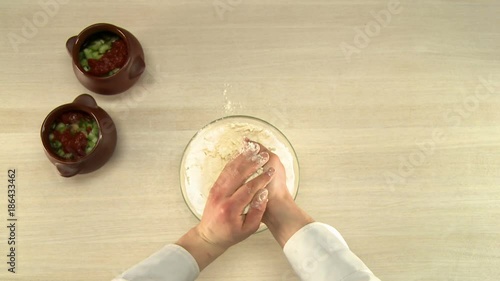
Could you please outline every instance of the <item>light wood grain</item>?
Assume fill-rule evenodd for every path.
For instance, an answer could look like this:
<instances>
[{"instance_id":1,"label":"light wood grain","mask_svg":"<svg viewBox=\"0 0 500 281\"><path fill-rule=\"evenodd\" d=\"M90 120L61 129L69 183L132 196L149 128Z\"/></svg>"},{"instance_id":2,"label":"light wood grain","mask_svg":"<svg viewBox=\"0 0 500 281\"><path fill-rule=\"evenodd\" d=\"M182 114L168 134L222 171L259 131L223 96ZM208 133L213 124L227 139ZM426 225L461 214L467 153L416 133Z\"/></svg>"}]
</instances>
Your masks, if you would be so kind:
<instances>
[{"instance_id":1,"label":"light wood grain","mask_svg":"<svg viewBox=\"0 0 500 281\"><path fill-rule=\"evenodd\" d=\"M500 273L500 77L500 6L497 1L401 1L401 13L392 15L390 23L347 60L340 46L344 43L353 45L357 30L373 21L372 12L384 11L390 1L284 1L241 1L220 18L212 1L67 1L32 38L19 45L17 53L9 41L10 32L20 35L24 17L29 21L43 9L34 1L1 1L0 90L1 149L0 170L4 193L0 193L0 226L7 223L6 169L16 167L18 190L18 274L9 274L6 267L7 243L6 227L0 227L0 279L29 281L108 280L186 232L197 221L184 204L179 188L179 164L185 144L200 127L217 118L233 114L247 114L267 120L281 129L294 145L301 164L301 183L297 202L316 219L336 226L353 249L382 280L497 280ZM88 92L75 78L64 46L66 39L95 22L109 22L125 28L137 36L144 47L148 71L132 90L116 96L92 95L117 123L119 142L115 155L107 165L94 173L67 179L61 178L43 154L39 131L44 117L56 106L72 101L79 93ZM295 280L286 261L269 232L259 233L231 249L201 274L199 280ZM419 143L434 143L432 152L418 159ZM479 86L483 98L474 105L475 89ZM398 175L400 181L390 186L387 175ZM431 141L435 130L444 137L438 141ZM401 166L412 160L408 169L401 176ZM490 81L488 93L481 79Z\"/></svg>"}]
</instances>

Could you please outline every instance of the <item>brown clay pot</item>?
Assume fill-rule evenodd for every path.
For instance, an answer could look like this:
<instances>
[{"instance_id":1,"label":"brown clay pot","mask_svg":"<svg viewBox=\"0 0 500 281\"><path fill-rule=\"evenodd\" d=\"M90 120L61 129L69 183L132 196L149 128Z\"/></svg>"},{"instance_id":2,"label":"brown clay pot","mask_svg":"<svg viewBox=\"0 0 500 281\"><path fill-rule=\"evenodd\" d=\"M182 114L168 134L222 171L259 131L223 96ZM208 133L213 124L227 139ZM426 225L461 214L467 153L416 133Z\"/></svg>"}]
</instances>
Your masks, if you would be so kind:
<instances>
[{"instance_id":1,"label":"brown clay pot","mask_svg":"<svg viewBox=\"0 0 500 281\"><path fill-rule=\"evenodd\" d=\"M41 129L41 139L44 147L45 153L49 160L55 165L61 176L66 177L70 177L75 175L88 173L96 170L103 166L111 157L115 149L117 141L117 132L113 121L109 115L101 108L97 105L95 100L89 94L82 94L75 99L72 103L61 105L50 112L43 122ZM89 154L82 158L77 160L64 159L60 157L52 150L49 139L49 134L52 132L51 127L55 120L67 111L81 111L86 113L95 119L99 128L99 136L95 147Z\"/></svg>"},{"instance_id":2,"label":"brown clay pot","mask_svg":"<svg viewBox=\"0 0 500 281\"><path fill-rule=\"evenodd\" d=\"M72 65L75 74L80 83L90 90L98 94L109 95L117 94L125 91L131 87L139 78L145 69L144 53L142 47L137 39L131 33L124 29L107 23L99 23L90 26L81 31L79 35L70 37L66 43L66 47L72 59ZM107 77L101 77L88 74L81 66L79 60L79 54L83 45L91 36L101 32L110 32L115 34L122 38L127 45L128 53L128 59L124 66L115 74Z\"/></svg>"}]
</instances>

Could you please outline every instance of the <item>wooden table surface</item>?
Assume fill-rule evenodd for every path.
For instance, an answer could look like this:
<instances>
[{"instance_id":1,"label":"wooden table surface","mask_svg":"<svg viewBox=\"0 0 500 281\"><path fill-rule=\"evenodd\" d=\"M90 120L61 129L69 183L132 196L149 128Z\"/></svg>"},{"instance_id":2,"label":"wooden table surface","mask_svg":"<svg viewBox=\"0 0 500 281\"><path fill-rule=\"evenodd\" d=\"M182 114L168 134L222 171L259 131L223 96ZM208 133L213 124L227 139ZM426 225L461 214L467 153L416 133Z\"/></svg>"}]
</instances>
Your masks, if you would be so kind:
<instances>
[{"instance_id":1,"label":"wooden table surface","mask_svg":"<svg viewBox=\"0 0 500 281\"><path fill-rule=\"evenodd\" d=\"M301 182L297 202L317 220L336 226L352 248L381 280L498 280L500 269L500 26L499 1L399 1L264 0L104 1L47 0L41 1L1 1L0 89L1 145L0 173L3 187L0 196L0 280L32 281L109 280L178 237L198 222L184 203L179 186L179 165L184 147L196 131L214 119L233 114L251 115L266 120L282 130L296 149L301 167ZM39 132L42 121L54 107L70 102L81 93L90 93L115 121L119 140L114 156L103 168L91 174L62 179L43 153ZM147 71L130 91L112 97L89 92L76 80L65 46L66 39L96 22L109 22L130 30L140 41L145 51ZM269 231L255 235L230 250L201 273L199 280L297 280ZM8 169L16 169L15 274L9 272Z\"/></svg>"}]
</instances>

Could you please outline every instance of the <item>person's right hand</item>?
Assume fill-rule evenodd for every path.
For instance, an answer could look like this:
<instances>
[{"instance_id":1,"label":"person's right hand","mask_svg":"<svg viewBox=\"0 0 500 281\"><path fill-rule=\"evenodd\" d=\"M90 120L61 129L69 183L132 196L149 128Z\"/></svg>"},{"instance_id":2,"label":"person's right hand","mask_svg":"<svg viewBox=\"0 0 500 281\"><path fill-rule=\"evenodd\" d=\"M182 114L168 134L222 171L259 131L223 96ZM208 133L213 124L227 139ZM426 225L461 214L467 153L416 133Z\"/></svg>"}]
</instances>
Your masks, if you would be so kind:
<instances>
[{"instance_id":1,"label":"person's right hand","mask_svg":"<svg viewBox=\"0 0 500 281\"><path fill-rule=\"evenodd\" d=\"M269 205L268 204L268 209L272 205L276 205L278 208L279 202L288 201L294 201L287 187L286 182L286 171L283 165L278 156L260 143L256 142L260 147L260 152L265 152L269 155L269 159L263 168L266 170L271 167L275 169L273 180L266 186L269 192L268 197L270 201L275 201ZM247 139L246 141L254 142Z\"/></svg>"},{"instance_id":2,"label":"person's right hand","mask_svg":"<svg viewBox=\"0 0 500 281\"><path fill-rule=\"evenodd\" d=\"M286 171L278 156L272 152L262 144L258 143L260 146L260 151L269 153L269 159L264 168L271 167L275 169L274 177L267 186L268 194L268 201L266 210L262 218L262 222L266 224L278 243L283 247L290 237L296 232L304 226L314 221L309 215L297 206L287 187L286 180Z\"/></svg>"}]
</instances>

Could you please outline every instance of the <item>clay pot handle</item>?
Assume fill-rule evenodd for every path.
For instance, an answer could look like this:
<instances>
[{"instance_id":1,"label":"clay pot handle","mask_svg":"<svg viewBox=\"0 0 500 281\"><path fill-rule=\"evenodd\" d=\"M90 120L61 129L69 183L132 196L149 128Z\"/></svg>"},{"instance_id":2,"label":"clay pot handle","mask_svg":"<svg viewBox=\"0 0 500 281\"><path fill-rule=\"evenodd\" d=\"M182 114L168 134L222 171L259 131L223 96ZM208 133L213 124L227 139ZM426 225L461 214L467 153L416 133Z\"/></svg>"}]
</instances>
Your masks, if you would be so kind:
<instances>
[{"instance_id":1,"label":"clay pot handle","mask_svg":"<svg viewBox=\"0 0 500 281\"><path fill-rule=\"evenodd\" d=\"M72 56L72 53L74 45L77 39L77 36L73 36L69 38L66 43L66 47L70 56Z\"/></svg>"},{"instance_id":2,"label":"clay pot handle","mask_svg":"<svg viewBox=\"0 0 500 281\"><path fill-rule=\"evenodd\" d=\"M72 102L78 104L93 108L98 108L97 104L94 98L91 96L87 94L83 94L79 96Z\"/></svg>"},{"instance_id":3,"label":"clay pot handle","mask_svg":"<svg viewBox=\"0 0 500 281\"><path fill-rule=\"evenodd\" d=\"M142 57L138 56L133 59L130 69L129 75L129 79L133 79L141 75L144 71L146 66L144 61Z\"/></svg>"},{"instance_id":4,"label":"clay pot handle","mask_svg":"<svg viewBox=\"0 0 500 281\"><path fill-rule=\"evenodd\" d=\"M55 165L61 176L66 177L71 177L79 173L81 168L79 167L72 166L56 163Z\"/></svg>"}]
</instances>

